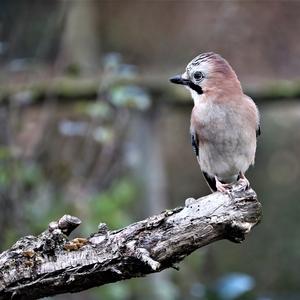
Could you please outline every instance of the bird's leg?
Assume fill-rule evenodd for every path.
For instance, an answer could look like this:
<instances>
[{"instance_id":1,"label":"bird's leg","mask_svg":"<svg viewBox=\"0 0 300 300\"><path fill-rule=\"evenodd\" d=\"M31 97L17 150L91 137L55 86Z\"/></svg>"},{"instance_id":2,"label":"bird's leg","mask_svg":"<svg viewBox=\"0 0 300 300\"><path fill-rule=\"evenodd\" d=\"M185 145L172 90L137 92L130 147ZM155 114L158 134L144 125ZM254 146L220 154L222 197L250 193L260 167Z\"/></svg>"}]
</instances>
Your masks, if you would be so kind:
<instances>
[{"instance_id":1,"label":"bird's leg","mask_svg":"<svg viewBox=\"0 0 300 300\"><path fill-rule=\"evenodd\" d=\"M241 184L241 190L245 190L244 191L248 189L250 186L250 184L248 180L245 176L243 172L239 172L239 176L238 183Z\"/></svg>"},{"instance_id":2,"label":"bird's leg","mask_svg":"<svg viewBox=\"0 0 300 300\"><path fill-rule=\"evenodd\" d=\"M230 188L231 188L231 184L228 184L220 182L218 178L217 177L216 175L215 178L217 191L224 193L228 193Z\"/></svg>"}]
</instances>

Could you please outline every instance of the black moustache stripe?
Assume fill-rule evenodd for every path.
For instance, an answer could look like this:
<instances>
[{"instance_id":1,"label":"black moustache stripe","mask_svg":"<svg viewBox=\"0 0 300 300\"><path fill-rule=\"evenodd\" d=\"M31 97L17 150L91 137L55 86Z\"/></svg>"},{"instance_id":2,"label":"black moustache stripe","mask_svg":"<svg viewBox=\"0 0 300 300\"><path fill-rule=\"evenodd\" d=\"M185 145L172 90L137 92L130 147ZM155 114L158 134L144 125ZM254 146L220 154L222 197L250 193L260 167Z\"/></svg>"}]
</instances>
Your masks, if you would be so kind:
<instances>
[{"instance_id":1,"label":"black moustache stripe","mask_svg":"<svg viewBox=\"0 0 300 300\"><path fill-rule=\"evenodd\" d=\"M189 82L187 85L193 90L196 91L199 95L203 94L203 91L201 87L197 85L190 81Z\"/></svg>"}]
</instances>

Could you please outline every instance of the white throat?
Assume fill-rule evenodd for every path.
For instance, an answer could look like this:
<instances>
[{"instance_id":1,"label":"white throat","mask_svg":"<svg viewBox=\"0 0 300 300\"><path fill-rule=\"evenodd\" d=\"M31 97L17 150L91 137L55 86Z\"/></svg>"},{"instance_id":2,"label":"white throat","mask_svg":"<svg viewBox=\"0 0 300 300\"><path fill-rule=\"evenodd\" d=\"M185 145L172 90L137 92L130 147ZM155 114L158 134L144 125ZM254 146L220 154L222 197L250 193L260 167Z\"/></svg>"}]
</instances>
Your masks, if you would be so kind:
<instances>
[{"instance_id":1,"label":"white throat","mask_svg":"<svg viewBox=\"0 0 300 300\"><path fill-rule=\"evenodd\" d=\"M195 105L200 102L203 97L203 93L202 95L200 95L195 91L192 89L188 87L186 88L190 91L193 101L194 101L194 105Z\"/></svg>"}]
</instances>

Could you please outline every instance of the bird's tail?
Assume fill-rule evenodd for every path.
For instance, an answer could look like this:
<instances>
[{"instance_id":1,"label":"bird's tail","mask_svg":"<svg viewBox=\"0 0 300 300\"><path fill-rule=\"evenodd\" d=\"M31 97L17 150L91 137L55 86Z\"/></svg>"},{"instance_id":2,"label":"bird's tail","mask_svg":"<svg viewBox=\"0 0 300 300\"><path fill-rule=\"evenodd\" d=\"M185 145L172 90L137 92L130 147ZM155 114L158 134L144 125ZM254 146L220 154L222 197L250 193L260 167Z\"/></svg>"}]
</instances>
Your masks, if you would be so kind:
<instances>
[{"instance_id":1,"label":"bird's tail","mask_svg":"<svg viewBox=\"0 0 300 300\"><path fill-rule=\"evenodd\" d=\"M204 171L202 172L205 179L208 185L212 192L216 192L217 190L216 186L216 182L215 178L209 175L205 172Z\"/></svg>"}]
</instances>

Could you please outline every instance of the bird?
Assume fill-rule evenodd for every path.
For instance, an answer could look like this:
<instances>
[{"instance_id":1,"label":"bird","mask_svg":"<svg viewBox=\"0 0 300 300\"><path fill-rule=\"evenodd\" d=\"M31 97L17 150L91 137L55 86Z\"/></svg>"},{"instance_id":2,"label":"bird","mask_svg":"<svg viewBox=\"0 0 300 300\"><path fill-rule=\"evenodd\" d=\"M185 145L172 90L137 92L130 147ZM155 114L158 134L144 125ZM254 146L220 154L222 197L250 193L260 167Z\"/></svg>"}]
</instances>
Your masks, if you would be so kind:
<instances>
[{"instance_id":1,"label":"bird","mask_svg":"<svg viewBox=\"0 0 300 300\"><path fill-rule=\"evenodd\" d=\"M190 91L194 104L191 115L190 130L191 140L192 146L203 174L212 192L218 191L224 193L229 193L233 183L238 182L241 190L247 190L250 186L249 180L245 177L245 173L250 166L254 164L256 151L257 139L261 132L260 125L260 117L258 109L254 101L248 96L244 94L241 84L235 72L228 62L220 55L213 52L207 52L199 55L189 62L184 73L170 78L171 83L183 85Z\"/></svg>"}]
</instances>

